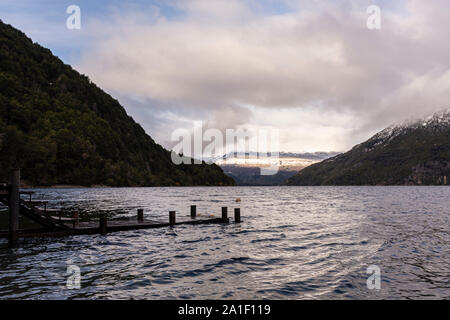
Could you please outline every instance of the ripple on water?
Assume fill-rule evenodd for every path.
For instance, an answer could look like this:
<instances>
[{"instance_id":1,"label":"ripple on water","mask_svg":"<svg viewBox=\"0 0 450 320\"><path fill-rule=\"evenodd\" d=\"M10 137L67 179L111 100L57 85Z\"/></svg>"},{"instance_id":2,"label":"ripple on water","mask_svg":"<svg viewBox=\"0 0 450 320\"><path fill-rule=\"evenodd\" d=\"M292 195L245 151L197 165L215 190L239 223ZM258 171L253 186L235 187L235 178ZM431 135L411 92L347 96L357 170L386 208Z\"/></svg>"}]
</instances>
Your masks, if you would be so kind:
<instances>
[{"instance_id":1,"label":"ripple on water","mask_svg":"<svg viewBox=\"0 0 450 320\"><path fill-rule=\"evenodd\" d=\"M167 220L167 210L176 210L181 215L189 215L189 204L195 203L199 213L220 216L221 206L241 207L243 223L226 225L184 226L116 233L105 236L77 236L58 239L26 240L19 249L9 250L5 241L0 242L0 299L171 299L276 299L331 298L335 299L434 298L450 299L449 271L450 257L450 238L447 209L450 205L447 188L442 187L262 187L200 188L147 188L36 190L36 198L50 200L51 207L67 206L80 209L84 218L94 217L101 210L107 210L112 218L135 218L136 208L144 208L145 214L153 219ZM77 264L81 271L81 290L66 290L68 264ZM381 271L381 290L368 290L366 283L368 275L366 271L369 265L378 265ZM243 201L238 204L234 201L238 197Z\"/></svg>"}]
</instances>

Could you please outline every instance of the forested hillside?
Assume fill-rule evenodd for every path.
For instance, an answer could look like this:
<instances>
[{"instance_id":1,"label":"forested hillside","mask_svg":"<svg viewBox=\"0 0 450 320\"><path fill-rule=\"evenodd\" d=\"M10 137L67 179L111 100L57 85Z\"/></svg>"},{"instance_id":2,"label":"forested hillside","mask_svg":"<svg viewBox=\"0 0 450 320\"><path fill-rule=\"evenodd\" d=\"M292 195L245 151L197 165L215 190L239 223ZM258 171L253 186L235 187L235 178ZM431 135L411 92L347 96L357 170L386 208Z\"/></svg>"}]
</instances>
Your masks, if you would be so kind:
<instances>
[{"instance_id":1,"label":"forested hillside","mask_svg":"<svg viewBox=\"0 0 450 320\"><path fill-rule=\"evenodd\" d=\"M154 142L134 120L129 116L119 102L91 82L88 77L80 74L53 55L51 51L34 43L20 31L0 21L0 181L5 180L12 166L17 165L22 168L22 178L30 184L39 185L71 184L88 186L93 185L125 186L194 185L229 185L234 183L232 179L224 175L221 169L215 165L185 165L177 166L172 163L170 152Z\"/></svg>"},{"instance_id":2,"label":"forested hillside","mask_svg":"<svg viewBox=\"0 0 450 320\"><path fill-rule=\"evenodd\" d=\"M286 184L291 185L450 185L450 109L431 115L426 118L391 126L381 131L365 142L355 146L352 150L308 167L301 171L296 175L287 180Z\"/></svg>"}]
</instances>

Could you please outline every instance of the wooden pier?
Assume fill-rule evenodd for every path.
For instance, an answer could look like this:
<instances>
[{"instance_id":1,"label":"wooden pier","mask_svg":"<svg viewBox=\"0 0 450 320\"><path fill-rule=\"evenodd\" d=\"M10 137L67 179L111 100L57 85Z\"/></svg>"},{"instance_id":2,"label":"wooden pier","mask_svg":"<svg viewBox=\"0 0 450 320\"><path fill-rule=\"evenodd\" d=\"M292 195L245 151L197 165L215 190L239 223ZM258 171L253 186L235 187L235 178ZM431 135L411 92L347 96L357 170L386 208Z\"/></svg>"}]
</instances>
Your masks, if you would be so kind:
<instances>
[{"instance_id":1,"label":"wooden pier","mask_svg":"<svg viewBox=\"0 0 450 320\"><path fill-rule=\"evenodd\" d=\"M226 224L230 222L227 212L227 207L222 207L222 217L218 218L204 217L197 216L197 207L193 204L190 209L190 215L178 217L175 211L169 211L167 222L162 221L145 219L144 213L144 209L138 209L136 219L131 220L108 220L106 213L101 213L98 220L81 222L79 218L78 212L73 212L70 217L63 213L64 210L47 208L48 201L36 200L32 199L34 192L26 191L20 191L20 169L16 169L11 175L11 179L9 184L0 184L0 202L9 207L9 230L0 230L0 238L8 238L10 246L15 246L19 238L61 237L73 235L89 235L98 234L105 235L112 232L126 231L167 227L171 227L179 225ZM37 229L19 229L18 218L19 214L31 220L41 227ZM240 208L235 208L235 223L241 223ZM28 196L28 199L21 198L21 195Z\"/></svg>"}]
</instances>

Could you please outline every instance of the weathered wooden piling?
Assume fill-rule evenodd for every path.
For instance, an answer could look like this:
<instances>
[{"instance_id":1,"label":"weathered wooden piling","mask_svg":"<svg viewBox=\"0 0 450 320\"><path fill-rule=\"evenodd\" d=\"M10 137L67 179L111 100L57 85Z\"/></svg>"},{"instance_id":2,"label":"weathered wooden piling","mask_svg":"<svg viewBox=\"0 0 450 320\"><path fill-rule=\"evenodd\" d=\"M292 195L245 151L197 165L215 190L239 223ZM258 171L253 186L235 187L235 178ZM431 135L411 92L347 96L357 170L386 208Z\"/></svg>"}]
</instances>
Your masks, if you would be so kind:
<instances>
[{"instance_id":1,"label":"weathered wooden piling","mask_svg":"<svg viewBox=\"0 0 450 320\"><path fill-rule=\"evenodd\" d=\"M79 226L79 212L77 211L76 210L73 214L73 227L75 228Z\"/></svg>"},{"instance_id":2,"label":"weathered wooden piling","mask_svg":"<svg viewBox=\"0 0 450 320\"><path fill-rule=\"evenodd\" d=\"M222 221L225 222L229 222L228 215L228 211L227 209L229 208L225 207L222 207Z\"/></svg>"},{"instance_id":3,"label":"weathered wooden piling","mask_svg":"<svg viewBox=\"0 0 450 320\"><path fill-rule=\"evenodd\" d=\"M29 203L33 202L32 201L32 195L36 192L30 191L21 191L20 194L27 195L29 196Z\"/></svg>"},{"instance_id":4,"label":"weathered wooden piling","mask_svg":"<svg viewBox=\"0 0 450 320\"><path fill-rule=\"evenodd\" d=\"M109 232L113 232L146 229L168 227L168 222L146 220L139 222L143 217L143 209L138 209L138 221L126 221L114 220L107 222L107 213L100 213L98 222L90 221L79 221L79 211L73 211L71 218L62 216L61 209L44 209L36 207L37 204L46 204L48 201L20 200L21 193L29 196L30 192L20 192L20 170L15 170L11 175L11 181L8 183L0 184L0 203L10 207L10 226L9 230L0 230L0 238L9 239L11 244L14 245L19 237L23 238L42 237L57 237L73 235L87 235L98 234L105 235ZM176 216L176 211L169 211L169 226L182 225L192 225L229 223L228 212L228 207L222 207L222 218L205 218L201 217L187 220L183 219L177 223ZM18 230L18 217L19 213L40 225L40 229ZM196 205L191 205L191 216L196 218L197 210ZM240 209L235 209L235 218L236 222L240 222ZM51 215L52 212L59 213L59 216Z\"/></svg>"},{"instance_id":5,"label":"weathered wooden piling","mask_svg":"<svg viewBox=\"0 0 450 320\"><path fill-rule=\"evenodd\" d=\"M176 211L170 211L169 214L169 224L172 226L176 224Z\"/></svg>"},{"instance_id":6,"label":"weathered wooden piling","mask_svg":"<svg viewBox=\"0 0 450 320\"><path fill-rule=\"evenodd\" d=\"M137 219L139 223L140 221L140 223L144 222L144 210L142 209L138 209L137 212Z\"/></svg>"},{"instance_id":7,"label":"weathered wooden piling","mask_svg":"<svg viewBox=\"0 0 450 320\"><path fill-rule=\"evenodd\" d=\"M11 174L10 180L9 195L9 245L12 247L16 246L18 239L18 234L19 222L18 218L19 216L20 188L20 169L14 169Z\"/></svg>"},{"instance_id":8,"label":"weathered wooden piling","mask_svg":"<svg viewBox=\"0 0 450 320\"><path fill-rule=\"evenodd\" d=\"M100 213L99 226L99 233L102 235L106 235L107 233L107 217L106 213L102 213L101 215Z\"/></svg>"},{"instance_id":9,"label":"weathered wooden piling","mask_svg":"<svg viewBox=\"0 0 450 320\"><path fill-rule=\"evenodd\" d=\"M240 208L236 208L234 209L234 213L235 219L234 217L235 223L240 223L241 221Z\"/></svg>"},{"instance_id":10,"label":"weathered wooden piling","mask_svg":"<svg viewBox=\"0 0 450 320\"><path fill-rule=\"evenodd\" d=\"M191 205L190 214L192 219L196 218L197 213L196 210L196 205Z\"/></svg>"}]
</instances>

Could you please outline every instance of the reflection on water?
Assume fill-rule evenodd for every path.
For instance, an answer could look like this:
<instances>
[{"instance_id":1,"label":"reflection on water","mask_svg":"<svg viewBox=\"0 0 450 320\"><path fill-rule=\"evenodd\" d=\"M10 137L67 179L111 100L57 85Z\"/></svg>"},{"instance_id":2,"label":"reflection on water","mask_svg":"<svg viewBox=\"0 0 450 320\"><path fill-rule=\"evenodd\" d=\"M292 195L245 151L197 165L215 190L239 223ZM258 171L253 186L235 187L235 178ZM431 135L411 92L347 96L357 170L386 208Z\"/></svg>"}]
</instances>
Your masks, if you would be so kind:
<instances>
[{"instance_id":1,"label":"reflection on water","mask_svg":"<svg viewBox=\"0 0 450 320\"><path fill-rule=\"evenodd\" d=\"M38 190L35 198L50 200L50 207L70 207L83 209L85 219L95 216L99 210L108 212L115 218L134 216L137 208L144 208L147 217L168 220L168 210L176 210L179 215L188 215L190 204L197 204L199 213L220 216L220 206L241 207L243 224L187 226L116 233L105 236L76 236L59 239L28 240L17 249L8 249L5 242L0 242L0 298L59 299L96 298L137 299L292 299L435 298L450 298L450 282L449 187L223 187L219 188L145 188ZM81 268L81 289L66 289L66 273L68 264L75 264ZM369 265L378 265L381 270L381 290L369 290L366 285L367 277L366 270ZM234 202L237 197L242 199L241 203Z\"/></svg>"}]
</instances>

